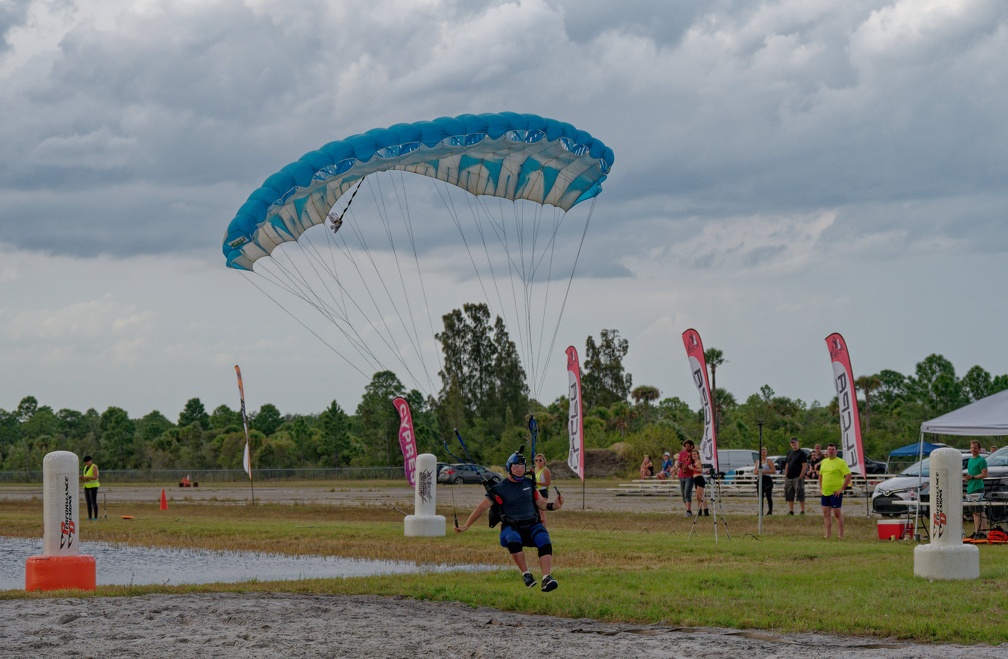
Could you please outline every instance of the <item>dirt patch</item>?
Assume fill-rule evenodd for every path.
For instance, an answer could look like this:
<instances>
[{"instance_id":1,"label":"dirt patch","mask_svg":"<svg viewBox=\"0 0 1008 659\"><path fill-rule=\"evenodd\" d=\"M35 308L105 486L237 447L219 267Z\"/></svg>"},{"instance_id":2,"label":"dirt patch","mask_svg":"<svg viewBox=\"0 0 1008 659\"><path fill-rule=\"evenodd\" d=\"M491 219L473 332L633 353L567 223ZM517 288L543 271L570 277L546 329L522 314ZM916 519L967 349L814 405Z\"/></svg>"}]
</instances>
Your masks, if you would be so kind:
<instances>
[{"instance_id":1,"label":"dirt patch","mask_svg":"<svg viewBox=\"0 0 1008 659\"><path fill-rule=\"evenodd\" d=\"M600 479L609 479L623 477L627 472L628 467L624 458L613 450L607 449L585 449L585 473L587 478ZM555 460L547 463L553 477L558 480L576 479L577 477L568 466L566 461Z\"/></svg>"}]
</instances>

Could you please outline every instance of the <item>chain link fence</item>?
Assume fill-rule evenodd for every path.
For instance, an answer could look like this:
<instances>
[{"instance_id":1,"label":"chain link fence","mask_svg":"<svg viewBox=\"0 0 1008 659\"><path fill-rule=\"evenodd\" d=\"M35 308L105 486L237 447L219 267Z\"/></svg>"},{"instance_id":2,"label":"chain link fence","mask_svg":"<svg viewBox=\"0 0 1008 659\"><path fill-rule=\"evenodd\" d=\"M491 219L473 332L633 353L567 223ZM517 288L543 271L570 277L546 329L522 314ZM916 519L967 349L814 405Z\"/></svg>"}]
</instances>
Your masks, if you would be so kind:
<instances>
[{"instance_id":1,"label":"chain link fence","mask_svg":"<svg viewBox=\"0 0 1008 659\"><path fill-rule=\"evenodd\" d=\"M359 480L405 480L402 465L383 467L305 468L277 469L254 469L253 475L256 482ZM156 470L120 470L102 469L99 474L102 481L118 483L146 483L181 482L185 476L195 483L245 482L249 476L241 469L204 469L188 470L178 469ZM42 483L42 470L34 471L0 471L0 483Z\"/></svg>"}]
</instances>

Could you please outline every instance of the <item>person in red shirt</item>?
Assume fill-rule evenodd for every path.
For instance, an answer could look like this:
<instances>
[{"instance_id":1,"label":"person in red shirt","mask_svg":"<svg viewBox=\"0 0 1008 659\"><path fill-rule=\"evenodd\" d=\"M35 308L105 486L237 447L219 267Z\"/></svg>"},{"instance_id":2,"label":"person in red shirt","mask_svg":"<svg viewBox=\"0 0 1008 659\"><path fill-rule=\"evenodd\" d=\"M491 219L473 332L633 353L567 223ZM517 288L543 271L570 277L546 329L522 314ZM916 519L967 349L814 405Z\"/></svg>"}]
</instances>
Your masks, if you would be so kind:
<instances>
[{"instance_id":1,"label":"person in red shirt","mask_svg":"<svg viewBox=\"0 0 1008 659\"><path fill-rule=\"evenodd\" d=\"M694 473L692 465L692 452L695 446L693 440L686 440L683 444L683 450L678 454L677 461L678 470L677 475L680 484L680 488L685 506L685 515L690 518L693 514L691 509L693 489L693 479Z\"/></svg>"}]
</instances>

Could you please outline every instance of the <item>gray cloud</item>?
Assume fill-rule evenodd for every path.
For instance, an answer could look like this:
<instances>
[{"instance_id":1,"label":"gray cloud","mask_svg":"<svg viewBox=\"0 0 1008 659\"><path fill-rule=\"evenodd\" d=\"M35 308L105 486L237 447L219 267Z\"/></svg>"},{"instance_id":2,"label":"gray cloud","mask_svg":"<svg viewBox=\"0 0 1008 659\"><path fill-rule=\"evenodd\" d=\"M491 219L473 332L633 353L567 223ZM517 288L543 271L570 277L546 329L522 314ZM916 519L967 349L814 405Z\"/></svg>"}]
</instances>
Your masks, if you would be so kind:
<instances>
[{"instance_id":1,"label":"gray cloud","mask_svg":"<svg viewBox=\"0 0 1008 659\"><path fill-rule=\"evenodd\" d=\"M0 94L6 114L0 125L0 238L8 249L96 262L142 255L195 260L218 269L223 230L250 192L275 171L321 144L375 127L462 113L513 110L560 118L589 131L613 147L617 161L598 203L576 272L600 295L606 290L620 303L598 304L597 314L612 313L643 340L677 324L732 324L731 318L708 310L681 287L693 276L726 308L783 298L810 301L812 285L854 263L864 272L913 263L901 283L936 276L920 263L947 263L949 280L981 263L995 263L1008 246L1004 222L1008 89L1008 4L995 0L954 3L874 0L812 2L722 0L667 3L552 0L408 3L363 0L299 3L225 1L153 6L111 1L92 4L34 2L0 4ZM458 240L435 221L417 221L417 246L439 276L459 282L471 276ZM417 218L444 214L432 198L415 196ZM848 322L854 316L817 310L815 318ZM660 309L664 317L633 320L639 309ZM763 288L794 287L794 291L765 299ZM129 300L83 308L130 308Z\"/></svg>"}]
</instances>

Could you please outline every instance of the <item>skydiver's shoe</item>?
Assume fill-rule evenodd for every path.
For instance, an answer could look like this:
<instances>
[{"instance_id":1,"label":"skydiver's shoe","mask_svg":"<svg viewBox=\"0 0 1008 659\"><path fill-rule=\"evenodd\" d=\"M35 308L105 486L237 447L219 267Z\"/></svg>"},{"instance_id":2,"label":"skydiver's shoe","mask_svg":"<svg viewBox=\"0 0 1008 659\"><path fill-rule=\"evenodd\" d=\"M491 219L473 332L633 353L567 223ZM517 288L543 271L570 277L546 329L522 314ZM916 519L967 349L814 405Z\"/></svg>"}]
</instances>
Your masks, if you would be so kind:
<instances>
[{"instance_id":1,"label":"skydiver's shoe","mask_svg":"<svg viewBox=\"0 0 1008 659\"><path fill-rule=\"evenodd\" d=\"M558 582L549 575L543 576L542 585L542 592L549 592L556 589L558 586Z\"/></svg>"},{"instance_id":2,"label":"skydiver's shoe","mask_svg":"<svg viewBox=\"0 0 1008 659\"><path fill-rule=\"evenodd\" d=\"M709 509L704 509L703 511L703 515L706 516L710 516Z\"/></svg>"},{"instance_id":3,"label":"skydiver's shoe","mask_svg":"<svg viewBox=\"0 0 1008 659\"><path fill-rule=\"evenodd\" d=\"M524 583L527 588L533 588L537 583L533 575L529 571L522 574ZM544 590L545 588L545 578L544 580Z\"/></svg>"}]
</instances>

